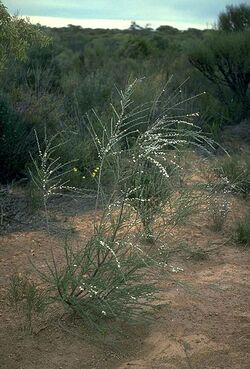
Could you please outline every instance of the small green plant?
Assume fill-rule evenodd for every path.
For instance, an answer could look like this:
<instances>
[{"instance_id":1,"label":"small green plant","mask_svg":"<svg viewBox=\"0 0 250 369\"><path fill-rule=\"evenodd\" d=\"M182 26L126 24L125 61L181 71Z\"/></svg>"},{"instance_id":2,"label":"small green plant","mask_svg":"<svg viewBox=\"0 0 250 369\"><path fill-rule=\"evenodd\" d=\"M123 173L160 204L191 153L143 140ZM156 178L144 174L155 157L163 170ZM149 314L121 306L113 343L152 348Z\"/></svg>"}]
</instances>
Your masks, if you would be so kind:
<instances>
[{"instance_id":1,"label":"small green plant","mask_svg":"<svg viewBox=\"0 0 250 369\"><path fill-rule=\"evenodd\" d=\"M176 251L178 252L182 252L186 255L188 259L199 262L200 261L204 261L209 259L209 254L208 250L205 250L201 248L194 246L196 247L192 247L186 242L181 242L179 246Z\"/></svg>"},{"instance_id":2,"label":"small green plant","mask_svg":"<svg viewBox=\"0 0 250 369\"><path fill-rule=\"evenodd\" d=\"M237 242L245 246L250 246L250 212L246 217L238 222L235 229L235 238Z\"/></svg>"},{"instance_id":3,"label":"small green plant","mask_svg":"<svg viewBox=\"0 0 250 369\"><path fill-rule=\"evenodd\" d=\"M23 318L22 326L25 331L32 333L33 329L33 321L37 315L45 312L47 304L47 296L45 292L38 289L34 283L30 281L26 278L18 275L13 275L10 280L8 291L8 300L10 304Z\"/></svg>"},{"instance_id":4,"label":"small green plant","mask_svg":"<svg viewBox=\"0 0 250 369\"><path fill-rule=\"evenodd\" d=\"M234 155L226 157L218 162L219 164L215 171L219 174L224 184L224 187L229 190L236 193L241 193L246 196L250 191L250 158L249 153L245 153L240 155Z\"/></svg>"},{"instance_id":5,"label":"small green plant","mask_svg":"<svg viewBox=\"0 0 250 369\"><path fill-rule=\"evenodd\" d=\"M197 191L196 184L190 187L186 186L179 189L176 186L175 189L178 189L178 193L174 195L169 204L169 212L168 223L172 225L172 227L176 227L178 225L187 223L191 216L196 214L201 213L202 209L201 205L205 202L206 196L202 193Z\"/></svg>"},{"instance_id":6,"label":"small green plant","mask_svg":"<svg viewBox=\"0 0 250 369\"><path fill-rule=\"evenodd\" d=\"M230 205L228 201L226 199L217 197L213 197L210 199L209 208L209 216L212 222L212 224L211 228L216 232L220 232L223 228L228 216L230 209Z\"/></svg>"}]
</instances>

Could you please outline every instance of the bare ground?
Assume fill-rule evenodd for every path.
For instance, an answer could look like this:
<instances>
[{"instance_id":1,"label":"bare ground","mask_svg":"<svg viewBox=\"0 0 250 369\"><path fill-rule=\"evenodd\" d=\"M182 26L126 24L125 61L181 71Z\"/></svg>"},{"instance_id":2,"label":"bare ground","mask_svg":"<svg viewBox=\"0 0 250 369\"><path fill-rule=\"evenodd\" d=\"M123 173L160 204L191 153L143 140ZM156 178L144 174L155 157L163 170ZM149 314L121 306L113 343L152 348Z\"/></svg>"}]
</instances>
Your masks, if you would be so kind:
<instances>
[{"instance_id":1,"label":"bare ground","mask_svg":"<svg viewBox=\"0 0 250 369\"><path fill-rule=\"evenodd\" d=\"M27 225L9 227L7 232L3 232L0 238L0 369L7 369L123 369L127 368L148 369L248 369L250 365L250 308L249 250L236 247L229 239L230 224L226 224L223 233L213 233L208 225L194 222L178 230L178 238L183 239L190 244L194 250L198 248L208 251L209 259L196 261L187 253L175 254L169 262L168 273L163 269L155 274L160 291L155 302L156 308L151 324L134 326L121 325L121 333L117 332L111 324L109 334L101 338L93 332L88 332L78 320L72 321L67 315L60 319L62 313L59 308L52 311L44 319L36 323L33 336L21 331L20 317L11 310L6 299L6 289L12 272L26 274L36 278L28 259L32 257L33 261L42 271L51 246L56 254L60 255L62 240L59 234L48 235L44 229ZM64 222L72 225L76 237L86 238L91 230L92 212L88 211L80 215L71 214ZM237 217L238 210L242 213L243 203L237 202L232 221ZM178 273L171 272L173 266L182 268ZM174 280L169 278L169 271Z\"/></svg>"}]
</instances>

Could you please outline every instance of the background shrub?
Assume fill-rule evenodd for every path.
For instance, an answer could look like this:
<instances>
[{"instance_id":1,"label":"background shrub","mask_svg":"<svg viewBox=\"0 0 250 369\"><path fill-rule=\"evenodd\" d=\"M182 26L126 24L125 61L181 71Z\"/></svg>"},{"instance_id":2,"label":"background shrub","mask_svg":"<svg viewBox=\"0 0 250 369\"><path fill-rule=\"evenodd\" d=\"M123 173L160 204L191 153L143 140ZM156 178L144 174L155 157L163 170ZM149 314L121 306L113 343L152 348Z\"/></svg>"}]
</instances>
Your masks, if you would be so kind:
<instances>
[{"instance_id":1,"label":"background shrub","mask_svg":"<svg viewBox=\"0 0 250 369\"><path fill-rule=\"evenodd\" d=\"M235 237L237 242L241 244L246 246L250 246L250 214L248 214L245 218L238 222L235 229Z\"/></svg>"},{"instance_id":2,"label":"background shrub","mask_svg":"<svg viewBox=\"0 0 250 369\"><path fill-rule=\"evenodd\" d=\"M26 163L29 161L29 150L32 151L34 142L34 138L31 131L24 122L22 117L14 111L9 100L0 95L0 148L1 146L0 155L0 177L2 182L6 183L15 179L23 176Z\"/></svg>"},{"instance_id":3,"label":"background shrub","mask_svg":"<svg viewBox=\"0 0 250 369\"><path fill-rule=\"evenodd\" d=\"M248 152L243 153L245 154L233 154L230 156L223 158L219 160L219 164L216 169L216 171L220 176L224 183L225 187L233 192L237 193L241 193L246 196L250 190L250 156Z\"/></svg>"}]
</instances>

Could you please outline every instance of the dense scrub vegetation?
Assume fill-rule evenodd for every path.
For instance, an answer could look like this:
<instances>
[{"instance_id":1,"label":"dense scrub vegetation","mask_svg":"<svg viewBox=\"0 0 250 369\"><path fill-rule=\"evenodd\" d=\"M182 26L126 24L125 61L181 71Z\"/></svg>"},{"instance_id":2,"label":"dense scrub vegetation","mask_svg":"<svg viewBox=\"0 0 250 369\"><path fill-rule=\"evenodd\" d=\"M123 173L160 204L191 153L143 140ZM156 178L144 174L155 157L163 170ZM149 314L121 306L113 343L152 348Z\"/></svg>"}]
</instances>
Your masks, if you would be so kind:
<instances>
[{"instance_id":1,"label":"dense scrub vegetation","mask_svg":"<svg viewBox=\"0 0 250 369\"><path fill-rule=\"evenodd\" d=\"M89 115L96 114L105 122L109 122L110 106L107 102L111 100L114 106L119 106L119 91L138 77L146 79L143 84L137 86L134 95L135 104L143 104L156 100L158 92L168 85L169 99L175 95L175 91L180 90L182 101L188 97L201 94L199 98L186 103L199 113L194 122L218 140L222 126L236 123L249 115L250 50L249 37L249 6L243 4L239 7L230 7L219 16L218 30L207 30L189 29L185 32L169 26L162 26L155 30L140 27L133 22L128 30L83 29L79 26L70 25L63 28L50 28L38 26L31 26L28 22L9 15L5 7L1 4L1 46L0 129L1 159L0 179L2 183L27 177L30 158L36 147L34 133L34 128L39 137L44 137L45 129L47 135L51 136L60 131L68 143L59 150L65 161L77 159L76 168L81 175L87 177L98 161L95 148L90 144L89 125ZM74 174L74 182L79 182Z\"/></svg>"}]
</instances>

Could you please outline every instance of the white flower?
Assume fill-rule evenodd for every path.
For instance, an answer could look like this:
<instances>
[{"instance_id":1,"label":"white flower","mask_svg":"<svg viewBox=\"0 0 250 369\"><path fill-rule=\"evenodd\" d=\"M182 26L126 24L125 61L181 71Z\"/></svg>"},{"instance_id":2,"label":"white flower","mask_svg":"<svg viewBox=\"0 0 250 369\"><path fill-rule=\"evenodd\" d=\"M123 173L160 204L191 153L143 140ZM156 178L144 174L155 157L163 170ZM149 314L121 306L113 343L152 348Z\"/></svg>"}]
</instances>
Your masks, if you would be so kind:
<instances>
[{"instance_id":1,"label":"white flower","mask_svg":"<svg viewBox=\"0 0 250 369\"><path fill-rule=\"evenodd\" d=\"M171 266L170 267L173 273L183 272L185 270L183 268Z\"/></svg>"}]
</instances>

